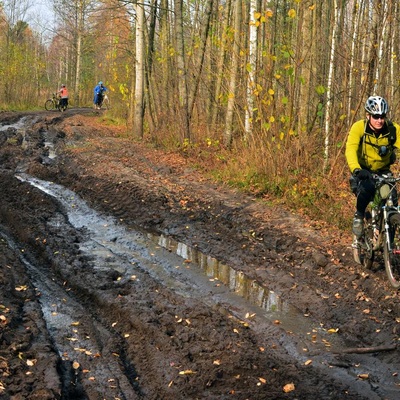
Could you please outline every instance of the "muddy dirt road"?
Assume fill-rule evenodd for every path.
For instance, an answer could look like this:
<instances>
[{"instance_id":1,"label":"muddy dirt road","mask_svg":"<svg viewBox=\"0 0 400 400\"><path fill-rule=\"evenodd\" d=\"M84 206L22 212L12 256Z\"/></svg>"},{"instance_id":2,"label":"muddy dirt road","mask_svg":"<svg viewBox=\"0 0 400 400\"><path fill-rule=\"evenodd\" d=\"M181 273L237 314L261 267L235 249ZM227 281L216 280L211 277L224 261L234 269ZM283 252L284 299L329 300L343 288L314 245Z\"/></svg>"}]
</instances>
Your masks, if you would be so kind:
<instances>
[{"instance_id":1,"label":"muddy dirt road","mask_svg":"<svg viewBox=\"0 0 400 400\"><path fill-rule=\"evenodd\" d=\"M272 207L211 182L191 167L190 161L134 142L122 135L120 130L103 125L100 115L88 109L70 110L66 112L0 113L0 399L108 399L400 399L400 361L398 348L400 321L399 294L388 286L383 271L364 271L352 262L349 236L330 227L314 229L301 218L285 210Z\"/></svg>"}]
</instances>

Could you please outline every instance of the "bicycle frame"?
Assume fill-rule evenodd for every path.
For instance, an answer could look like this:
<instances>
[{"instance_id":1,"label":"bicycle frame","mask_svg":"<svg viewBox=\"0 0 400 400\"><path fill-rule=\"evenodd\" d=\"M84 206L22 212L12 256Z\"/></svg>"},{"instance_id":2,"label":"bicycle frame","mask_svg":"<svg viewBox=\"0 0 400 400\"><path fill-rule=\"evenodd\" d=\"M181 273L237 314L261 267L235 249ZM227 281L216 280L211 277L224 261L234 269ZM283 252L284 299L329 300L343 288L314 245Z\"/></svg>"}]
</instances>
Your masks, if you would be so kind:
<instances>
[{"instance_id":1,"label":"bicycle frame","mask_svg":"<svg viewBox=\"0 0 400 400\"><path fill-rule=\"evenodd\" d=\"M376 189L374 198L369 207L370 211L367 211L364 223L364 235L360 238L354 237L353 246L353 255L356 262L363 265L367 268L371 269L374 261L375 255L379 253L383 254L385 267L389 281L394 288L400 288L400 208L394 195L396 192L396 184L400 181L400 177L394 177L390 174L386 175L374 175Z\"/></svg>"}]
</instances>

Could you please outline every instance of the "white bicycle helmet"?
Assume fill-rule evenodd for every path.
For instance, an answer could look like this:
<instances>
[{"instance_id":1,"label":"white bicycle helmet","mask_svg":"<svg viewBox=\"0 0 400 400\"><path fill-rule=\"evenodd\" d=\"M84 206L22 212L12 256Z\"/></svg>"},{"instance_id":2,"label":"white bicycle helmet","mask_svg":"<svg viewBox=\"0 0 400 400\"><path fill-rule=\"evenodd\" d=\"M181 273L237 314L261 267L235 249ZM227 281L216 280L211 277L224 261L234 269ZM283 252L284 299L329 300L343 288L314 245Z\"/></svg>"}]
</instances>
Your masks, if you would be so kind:
<instances>
[{"instance_id":1,"label":"white bicycle helmet","mask_svg":"<svg viewBox=\"0 0 400 400\"><path fill-rule=\"evenodd\" d=\"M367 100L365 104L365 109L369 114L374 115L378 115L387 114L387 113L389 109L388 105L386 101L383 97L377 96L370 96Z\"/></svg>"}]
</instances>

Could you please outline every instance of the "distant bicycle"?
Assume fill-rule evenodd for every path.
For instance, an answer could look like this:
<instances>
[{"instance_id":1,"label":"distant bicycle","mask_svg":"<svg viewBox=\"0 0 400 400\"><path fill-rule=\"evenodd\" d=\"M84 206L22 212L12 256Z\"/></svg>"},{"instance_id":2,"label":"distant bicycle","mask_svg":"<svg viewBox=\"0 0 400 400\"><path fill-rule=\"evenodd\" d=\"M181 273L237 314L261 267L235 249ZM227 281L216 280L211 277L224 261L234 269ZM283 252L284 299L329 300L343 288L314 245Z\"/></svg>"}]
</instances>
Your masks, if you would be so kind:
<instances>
[{"instance_id":1,"label":"distant bicycle","mask_svg":"<svg viewBox=\"0 0 400 400\"><path fill-rule=\"evenodd\" d=\"M60 100L59 95L58 97L56 93L53 93L53 95L51 99L46 100L45 104L45 108L47 111L56 110L62 111L60 105Z\"/></svg>"},{"instance_id":2,"label":"distant bicycle","mask_svg":"<svg viewBox=\"0 0 400 400\"><path fill-rule=\"evenodd\" d=\"M109 108L110 110L110 101L108 96L107 93L102 93L98 95L98 103L94 105L95 109L101 110L103 107L108 110Z\"/></svg>"},{"instance_id":3,"label":"distant bicycle","mask_svg":"<svg viewBox=\"0 0 400 400\"><path fill-rule=\"evenodd\" d=\"M103 97L102 103L102 107L103 105L107 110L110 109L110 101L108 96L106 92Z\"/></svg>"}]
</instances>

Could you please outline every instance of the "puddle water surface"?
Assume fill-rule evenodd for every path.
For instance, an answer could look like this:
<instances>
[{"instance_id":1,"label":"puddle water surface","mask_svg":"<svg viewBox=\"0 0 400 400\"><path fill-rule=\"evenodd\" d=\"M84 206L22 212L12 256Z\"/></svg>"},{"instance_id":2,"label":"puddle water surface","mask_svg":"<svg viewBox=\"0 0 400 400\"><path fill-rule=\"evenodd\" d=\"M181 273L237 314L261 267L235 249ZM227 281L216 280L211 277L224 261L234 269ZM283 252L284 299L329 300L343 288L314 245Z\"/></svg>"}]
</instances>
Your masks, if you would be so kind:
<instances>
[{"instance_id":1,"label":"puddle water surface","mask_svg":"<svg viewBox=\"0 0 400 400\"><path fill-rule=\"evenodd\" d=\"M226 305L231 304L233 311L239 309L237 317L244 320L250 316L279 322L279 328L303 338L303 347L318 346L315 340L317 334L319 338L319 343L323 348L328 341L330 346L338 342L338 337L327 333L329 327L325 328L301 313L294 307L284 301L275 293L260 285L242 273L197 250L163 235L158 236L138 230L128 230L112 218L103 216L94 211L75 193L59 185L34 178L25 174L20 174L16 178L27 182L58 200L64 207L70 224L77 229L84 228L90 233L90 240L80 245L82 251L98 258L97 268L113 268L126 275L132 274L132 265L140 265L154 276L183 296L205 298L204 293L209 293L209 301Z\"/></svg>"}]
</instances>

